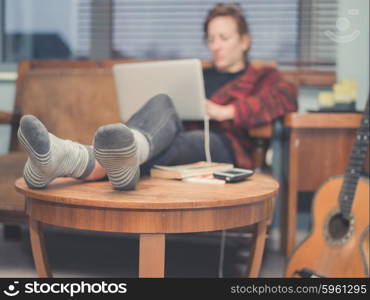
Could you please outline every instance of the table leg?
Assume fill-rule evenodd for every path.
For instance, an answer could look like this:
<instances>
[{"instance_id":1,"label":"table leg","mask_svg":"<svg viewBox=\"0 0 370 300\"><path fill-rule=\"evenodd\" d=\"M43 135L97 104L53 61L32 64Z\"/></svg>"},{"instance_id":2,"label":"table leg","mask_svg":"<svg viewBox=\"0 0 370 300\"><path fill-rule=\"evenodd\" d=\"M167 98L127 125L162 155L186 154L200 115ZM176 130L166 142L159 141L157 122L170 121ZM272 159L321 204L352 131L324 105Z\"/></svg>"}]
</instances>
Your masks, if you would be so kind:
<instances>
[{"instance_id":1,"label":"table leg","mask_svg":"<svg viewBox=\"0 0 370 300\"><path fill-rule=\"evenodd\" d=\"M264 220L256 224L256 231L254 235L250 258L249 262L249 266L247 274L248 277L254 278L258 277L260 270L263 255L266 237L267 224L267 220Z\"/></svg>"},{"instance_id":2,"label":"table leg","mask_svg":"<svg viewBox=\"0 0 370 300\"><path fill-rule=\"evenodd\" d=\"M29 226L31 243L33 256L36 269L39 277L43 278L48 277L52 277L47 257L46 252L44 241L44 237L42 229L42 223L29 217Z\"/></svg>"},{"instance_id":3,"label":"table leg","mask_svg":"<svg viewBox=\"0 0 370 300\"><path fill-rule=\"evenodd\" d=\"M283 221L282 223L281 232L282 246L283 254L287 257L291 255L294 249L295 245L296 230L297 214L297 200L298 178L298 159L299 141L299 137L298 133L294 130L292 130L291 133L289 145L289 160L288 183L288 191L285 205L282 206Z\"/></svg>"},{"instance_id":4,"label":"table leg","mask_svg":"<svg viewBox=\"0 0 370 300\"><path fill-rule=\"evenodd\" d=\"M165 234L140 234L139 264L139 277L164 277L165 253Z\"/></svg>"}]
</instances>

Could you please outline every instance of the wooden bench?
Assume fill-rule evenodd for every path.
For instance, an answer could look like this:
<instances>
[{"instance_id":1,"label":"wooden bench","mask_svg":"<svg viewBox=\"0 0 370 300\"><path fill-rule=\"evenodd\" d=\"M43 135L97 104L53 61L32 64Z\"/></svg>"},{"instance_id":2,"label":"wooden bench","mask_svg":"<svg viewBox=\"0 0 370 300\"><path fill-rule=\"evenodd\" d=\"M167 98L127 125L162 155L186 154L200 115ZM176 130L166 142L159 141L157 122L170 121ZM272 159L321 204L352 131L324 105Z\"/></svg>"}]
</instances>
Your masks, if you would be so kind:
<instances>
[{"instance_id":1,"label":"wooden bench","mask_svg":"<svg viewBox=\"0 0 370 300\"><path fill-rule=\"evenodd\" d=\"M0 156L0 222L7 224L20 224L26 222L25 205L23 197L14 190L14 180L21 176L24 164L26 160L26 155L18 143L17 133L20 116L28 114L32 114L38 117L53 134L62 138L66 138L86 144L91 144L95 131L99 126L120 121L115 87L111 70L114 63L129 63L134 61L119 61L115 60L101 61L71 61L49 60L45 61L24 61L19 64L18 77L16 84L16 96L13 113L0 112L0 124L11 124L11 140L8 154ZM270 139L272 132L272 125L251 130L251 135L259 138ZM259 150L254 158L262 163L263 161L258 154L264 152ZM265 65L267 62L253 62L255 66ZM210 65L205 61L204 66Z\"/></svg>"}]
</instances>

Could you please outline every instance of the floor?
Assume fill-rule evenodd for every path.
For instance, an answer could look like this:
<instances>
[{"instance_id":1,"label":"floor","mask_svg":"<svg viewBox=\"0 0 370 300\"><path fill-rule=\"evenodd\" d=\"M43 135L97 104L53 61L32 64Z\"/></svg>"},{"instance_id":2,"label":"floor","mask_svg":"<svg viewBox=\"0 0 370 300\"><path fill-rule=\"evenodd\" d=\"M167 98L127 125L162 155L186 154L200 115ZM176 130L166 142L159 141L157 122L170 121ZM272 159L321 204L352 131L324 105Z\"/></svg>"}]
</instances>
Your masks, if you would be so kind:
<instances>
[{"instance_id":1,"label":"floor","mask_svg":"<svg viewBox=\"0 0 370 300\"><path fill-rule=\"evenodd\" d=\"M64 229L45 225L45 240L51 267L55 277L136 277L138 273L138 236L133 234L121 234L92 232ZM227 237L226 242L223 271L221 275L219 267L220 241L219 235L212 234L169 235L166 241L166 277L241 277L246 267L248 251L241 251L234 239ZM5 239L3 233L3 225L0 223L0 277L36 277L30 245L27 226L22 227L22 238L15 240ZM278 231L271 231L267 240L260 275L262 277L282 277L286 266L286 259L281 255L278 245ZM299 228L297 242L301 241L307 235L309 227L309 211L299 211Z\"/></svg>"}]
</instances>

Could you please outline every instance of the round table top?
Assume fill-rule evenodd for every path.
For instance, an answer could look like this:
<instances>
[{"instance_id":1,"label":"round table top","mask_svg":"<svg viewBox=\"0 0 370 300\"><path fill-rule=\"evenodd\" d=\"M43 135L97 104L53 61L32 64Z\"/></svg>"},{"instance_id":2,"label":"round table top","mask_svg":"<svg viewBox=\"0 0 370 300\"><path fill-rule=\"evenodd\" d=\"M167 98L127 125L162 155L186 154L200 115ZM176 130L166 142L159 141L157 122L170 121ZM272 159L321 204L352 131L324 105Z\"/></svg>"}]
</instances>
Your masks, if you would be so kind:
<instances>
[{"instance_id":1,"label":"round table top","mask_svg":"<svg viewBox=\"0 0 370 300\"><path fill-rule=\"evenodd\" d=\"M195 183L164 179L145 177L141 178L135 190L131 191L121 191L113 190L109 181L104 181L86 182L70 178L57 178L44 189L29 189L23 178L17 179L15 183L16 189L21 193L30 198L69 205L73 205L99 207L129 209L146 209L150 210L161 209L184 209L232 206L259 202L269 199L277 193L279 185L275 179L268 175L260 174L254 174L245 181L237 183L227 184L217 184Z\"/></svg>"}]
</instances>

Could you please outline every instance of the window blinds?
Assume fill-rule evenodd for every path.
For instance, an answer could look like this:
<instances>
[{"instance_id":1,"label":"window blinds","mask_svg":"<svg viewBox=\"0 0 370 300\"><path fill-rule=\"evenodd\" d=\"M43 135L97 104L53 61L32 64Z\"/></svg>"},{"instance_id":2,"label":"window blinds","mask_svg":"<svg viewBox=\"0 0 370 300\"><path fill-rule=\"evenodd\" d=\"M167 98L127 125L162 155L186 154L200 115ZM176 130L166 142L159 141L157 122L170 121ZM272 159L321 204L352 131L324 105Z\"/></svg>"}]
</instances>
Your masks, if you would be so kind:
<instances>
[{"instance_id":1,"label":"window blinds","mask_svg":"<svg viewBox=\"0 0 370 300\"><path fill-rule=\"evenodd\" d=\"M143 59L158 58L185 58L194 57L209 60L210 56L203 38L203 23L208 10L221 1L213 0L194 1L174 0L104 0L96 1L80 0L79 12L80 18L79 26L80 48L80 54L87 56L95 50L90 47L103 49L110 48L110 57ZM284 66L300 66L329 69L334 67L336 56L336 44L323 33L328 30L335 32L335 24L337 17L337 0L315 0L311 1L297 0L249 0L239 2L249 24L252 41L252 47L249 53L249 58L257 60L274 60ZM107 29L111 30L111 35L106 39Z\"/></svg>"}]
</instances>

